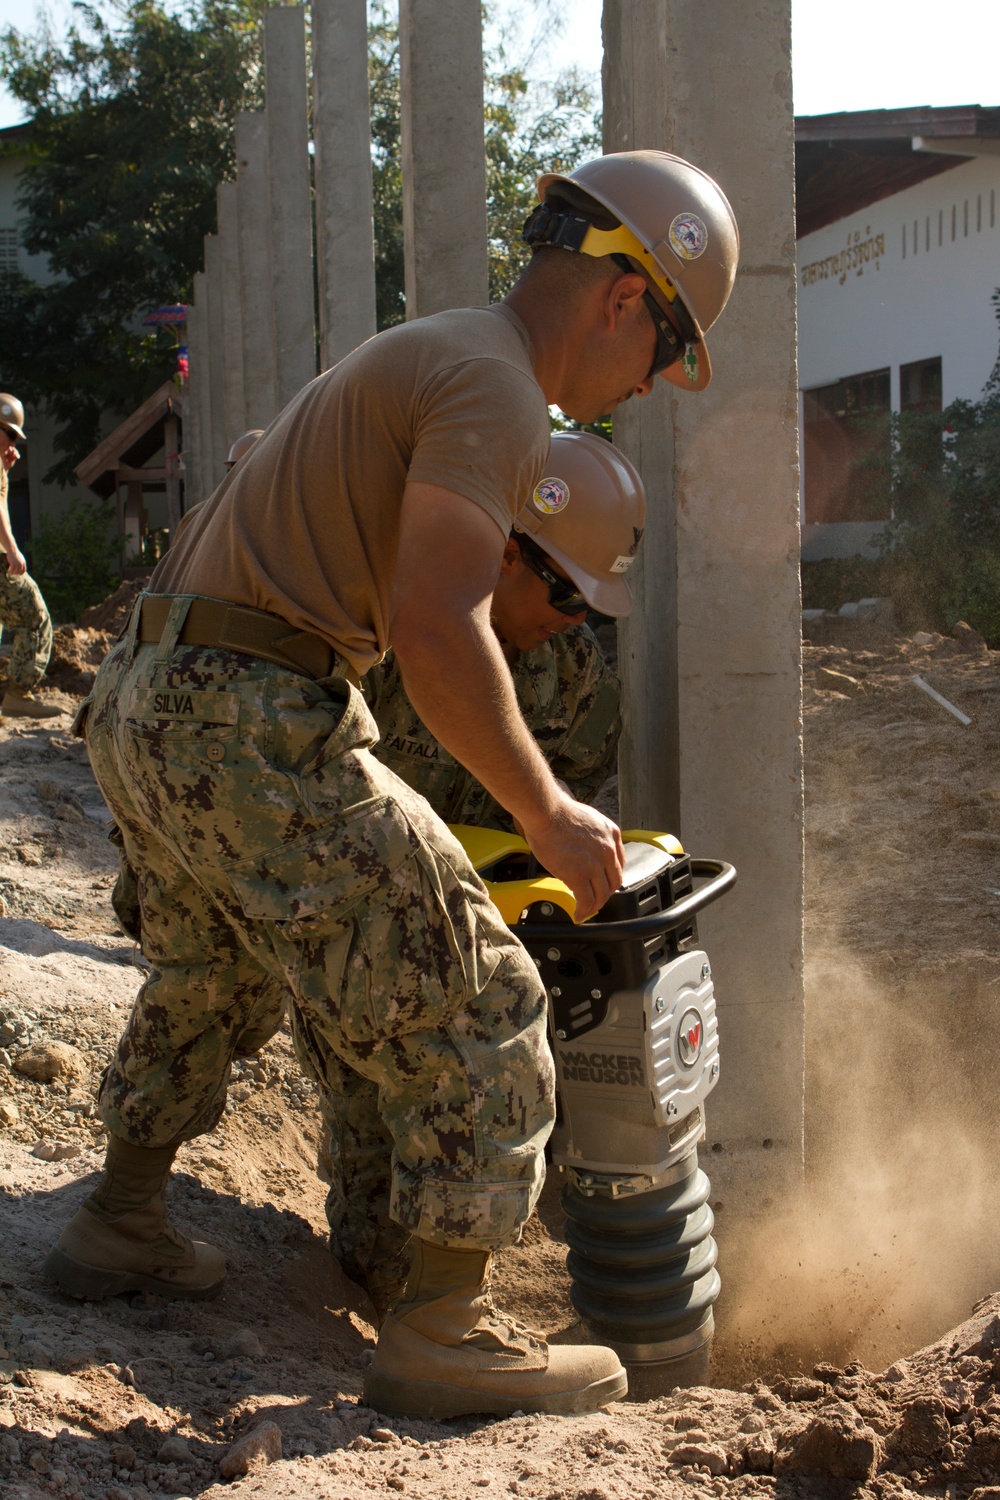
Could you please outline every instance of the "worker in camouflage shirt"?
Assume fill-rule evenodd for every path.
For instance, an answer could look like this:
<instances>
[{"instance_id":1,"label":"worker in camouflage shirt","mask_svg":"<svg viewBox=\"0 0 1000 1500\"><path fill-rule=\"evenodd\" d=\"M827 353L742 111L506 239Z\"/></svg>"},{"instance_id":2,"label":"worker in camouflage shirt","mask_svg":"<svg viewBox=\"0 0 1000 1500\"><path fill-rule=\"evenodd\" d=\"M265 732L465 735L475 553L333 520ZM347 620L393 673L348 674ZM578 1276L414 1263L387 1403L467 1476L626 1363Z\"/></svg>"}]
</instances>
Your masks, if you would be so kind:
<instances>
[{"instance_id":1,"label":"worker in camouflage shirt","mask_svg":"<svg viewBox=\"0 0 1000 1500\"><path fill-rule=\"evenodd\" d=\"M581 801L591 801L614 768L621 727L619 686L584 618L589 606L614 617L628 614L633 600L624 575L638 549L644 522L644 493L639 475L611 443L577 432L553 437L546 475L517 516L505 549L491 607L491 620L511 670L519 708L554 775ZM377 1092L341 1068L317 1035L300 1024L295 1029L296 1048L305 1071L320 1083L325 1132L320 1164L331 1184L327 1202L332 1251L347 1272L366 1285L380 1320L402 1290L409 1258L408 1235L390 1216L392 1140L379 1116ZM511 816L427 729L408 699L399 665L391 652L365 676L365 696L381 735L372 753L426 799L446 823L513 828Z\"/></svg>"},{"instance_id":2,"label":"worker in camouflage shirt","mask_svg":"<svg viewBox=\"0 0 1000 1500\"><path fill-rule=\"evenodd\" d=\"M27 572L27 564L11 529L8 505L8 473L20 456L16 443L25 440L23 405L9 393L0 393L0 636L5 632L11 636L12 648L8 663L7 686L0 708L3 717L42 719L58 717L63 711L56 706L44 703L34 696L34 690L42 680L49 662L53 640L50 615L38 586Z\"/></svg>"},{"instance_id":3,"label":"worker in camouflage shirt","mask_svg":"<svg viewBox=\"0 0 1000 1500\"><path fill-rule=\"evenodd\" d=\"M514 651L510 664L518 702L529 729L555 775L580 801L591 802L614 769L621 728L619 684L605 661L594 632L575 615L551 639L525 651ZM425 797L447 823L513 829L513 819L474 777L451 756L423 724L407 698L398 666L391 654L369 672L365 682L366 695L381 735L374 754ZM512 567L525 567L517 536L510 541Z\"/></svg>"},{"instance_id":4,"label":"worker in camouflage shirt","mask_svg":"<svg viewBox=\"0 0 1000 1500\"><path fill-rule=\"evenodd\" d=\"M632 600L623 574L635 555L642 532L644 501L641 481L619 452L603 441L578 432L553 437L548 476L517 517L506 546L491 608L491 620L512 673L518 703L528 728L555 775L579 801L591 802L614 769L621 728L619 685L585 619L588 606L613 615L627 614ZM365 676L365 694L381 735L374 754L424 797L445 822L513 829L513 819L425 726L408 700L399 666L391 652Z\"/></svg>"}]
</instances>

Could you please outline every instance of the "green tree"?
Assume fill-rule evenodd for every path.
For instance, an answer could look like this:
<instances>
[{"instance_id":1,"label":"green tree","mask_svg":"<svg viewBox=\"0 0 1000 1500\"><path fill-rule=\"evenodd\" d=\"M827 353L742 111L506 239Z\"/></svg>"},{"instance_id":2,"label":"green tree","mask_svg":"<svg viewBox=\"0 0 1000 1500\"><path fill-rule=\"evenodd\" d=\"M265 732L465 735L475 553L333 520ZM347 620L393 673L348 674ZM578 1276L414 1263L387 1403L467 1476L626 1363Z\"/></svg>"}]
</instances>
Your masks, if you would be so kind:
<instances>
[{"instance_id":1,"label":"green tree","mask_svg":"<svg viewBox=\"0 0 1000 1500\"><path fill-rule=\"evenodd\" d=\"M31 37L10 28L0 39L0 74L31 117L30 131L14 145L30 152L21 187L25 249L47 257L55 280L42 287L19 275L0 278L0 336L4 380L31 403L45 403L56 419L59 460L50 477L69 483L75 465L100 437L102 418L129 410L172 374L173 357L170 337L142 329L141 317L158 303L190 300L192 276L203 260L203 236L215 228L215 185L232 175L234 113L263 102L260 21L268 0L191 0L184 13L167 8L170 0L112 0L107 8L77 3L77 22L58 43L45 27ZM485 98L491 295L503 296L525 258L516 238L534 199L534 178L544 168L564 168L599 149L593 99L572 73L547 86L529 85L524 66L512 64L501 44L486 61ZM398 34L388 5L374 5L369 33L378 324L384 328L404 318Z\"/></svg>"},{"instance_id":2,"label":"green tree","mask_svg":"<svg viewBox=\"0 0 1000 1500\"><path fill-rule=\"evenodd\" d=\"M99 437L102 413L127 411L170 376L174 364L170 337L141 329L141 317L159 303L190 300L192 273L201 266L204 235L215 228L215 184L233 173L233 122L236 111L261 102L260 21L267 0L193 0L183 13L167 9L162 0L115 0L109 5L76 4L77 21L58 43L45 26L32 37L9 28L0 39L0 75L30 116L29 160L21 179L20 205L25 215L24 249L47 257L55 280L41 287L21 276L7 276L0 287L0 335L4 380L30 402L45 402L59 424L56 447L63 456L51 475L63 481Z\"/></svg>"}]
</instances>

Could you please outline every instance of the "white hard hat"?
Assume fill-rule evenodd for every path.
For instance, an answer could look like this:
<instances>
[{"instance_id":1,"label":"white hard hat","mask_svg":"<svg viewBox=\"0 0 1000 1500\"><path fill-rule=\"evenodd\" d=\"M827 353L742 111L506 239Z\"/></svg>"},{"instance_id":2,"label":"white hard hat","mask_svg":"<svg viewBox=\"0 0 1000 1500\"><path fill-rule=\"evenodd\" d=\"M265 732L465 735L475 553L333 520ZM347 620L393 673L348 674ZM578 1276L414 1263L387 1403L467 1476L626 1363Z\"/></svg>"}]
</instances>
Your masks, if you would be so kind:
<instances>
[{"instance_id":1,"label":"white hard hat","mask_svg":"<svg viewBox=\"0 0 1000 1500\"><path fill-rule=\"evenodd\" d=\"M525 534L568 574L592 608L610 616L626 616L632 609L632 596L625 576L638 550L645 524L645 493L640 476L626 457L607 440L587 433L554 434L545 474L515 518L514 533Z\"/></svg>"}]
</instances>

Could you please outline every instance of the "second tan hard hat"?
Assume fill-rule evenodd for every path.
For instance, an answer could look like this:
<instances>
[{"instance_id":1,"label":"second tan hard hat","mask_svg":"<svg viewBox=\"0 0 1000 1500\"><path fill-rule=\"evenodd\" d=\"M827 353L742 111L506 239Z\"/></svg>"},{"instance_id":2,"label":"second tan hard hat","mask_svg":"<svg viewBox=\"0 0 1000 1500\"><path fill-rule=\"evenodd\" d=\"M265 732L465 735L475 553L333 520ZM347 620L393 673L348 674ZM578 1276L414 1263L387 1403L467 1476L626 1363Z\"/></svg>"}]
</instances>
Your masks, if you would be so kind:
<instances>
[{"instance_id":1,"label":"second tan hard hat","mask_svg":"<svg viewBox=\"0 0 1000 1500\"><path fill-rule=\"evenodd\" d=\"M626 616L632 609L632 595L625 577L637 553L645 525L645 493L640 476L624 455L606 440L587 433L554 434L545 474L515 518L514 529L524 532L570 576L592 608L611 616Z\"/></svg>"},{"instance_id":2,"label":"second tan hard hat","mask_svg":"<svg viewBox=\"0 0 1000 1500\"><path fill-rule=\"evenodd\" d=\"M550 229L547 241L596 256L621 252L638 261L655 282L668 308L678 296L692 326L680 330L688 342L682 359L661 371L663 378L690 392L704 390L712 378L705 335L723 311L734 284L739 255L739 233L733 210L720 186L704 171L674 154L653 149L607 154L566 174L548 173L538 179L538 193L543 202L564 196L570 208L581 203L580 193L600 205L626 233L607 224L583 233L577 244Z\"/></svg>"},{"instance_id":3,"label":"second tan hard hat","mask_svg":"<svg viewBox=\"0 0 1000 1500\"><path fill-rule=\"evenodd\" d=\"M24 410L21 402L15 397L7 393L0 392L0 426L8 430L22 441L26 441L26 435L23 429L24 419Z\"/></svg>"},{"instance_id":4,"label":"second tan hard hat","mask_svg":"<svg viewBox=\"0 0 1000 1500\"><path fill-rule=\"evenodd\" d=\"M236 439L229 450L226 462L227 469L233 467L245 454L251 450L263 433L263 429L254 429L246 432Z\"/></svg>"}]
</instances>

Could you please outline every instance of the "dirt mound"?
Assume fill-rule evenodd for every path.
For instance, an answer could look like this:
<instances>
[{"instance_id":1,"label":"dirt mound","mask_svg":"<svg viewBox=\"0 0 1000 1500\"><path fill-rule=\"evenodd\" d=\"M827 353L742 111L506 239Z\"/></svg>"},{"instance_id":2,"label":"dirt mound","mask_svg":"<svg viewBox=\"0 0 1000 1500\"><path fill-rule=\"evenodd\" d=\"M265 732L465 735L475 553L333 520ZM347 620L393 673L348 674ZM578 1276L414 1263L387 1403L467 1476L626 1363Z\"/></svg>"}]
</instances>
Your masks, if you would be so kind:
<instances>
[{"instance_id":1,"label":"dirt mound","mask_svg":"<svg viewBox=\"0 0 1000 1500\"><path fill-rule=\"evenodd\" d=\"M531 1417L438 1424L390 1420L360 1403L374 1338L368 1301L329 1258L316 1156L315 1094L299 1074L286 1034L237 1068L221 1128L182 1149L170 1197L179 1223L224 1247L231 1272L221 1299L205 1306L140 1297L81 1307L57 1295L40 1276L45 1251L94 1180L105 1141L93 1104L94 1086L142 979L107 907L115 856L104 835L105 813L79 743L45 726L0 725L0 1489L23 1500L165 1500L169 1494L221 1500L229 1450L260 1428L249 1486L260 1500L351 1500L389 1490L423 1499L714 1500L771 1495L907 1500L930 1494L964 1500L1000 1485L1000 1298L988 1298L972 1321L930 1344L1000 1280L995 1211L1000 1135L992 1061L1000 1045L1000 778L994 760L1000 725L1000 655L945 637L845 633L805 646L809 964L807 1022L809 1188L801 1203L774 1206L770 1224L722 1248L717 1372L733 1389L698 1389L570 1422ZM567 1293L562 1219L554 1173L522 1244L501 1255L495 1283L502 1302L559 1340L581 1336ZM87 1066L18 1070L23 1054L63 1057L72 1046ZM973 720L963 726L912 684L917 673Z\"/></svg>"},{"instance_id":2,"label":"dirt mound","mask_svg":"<svg viewBox=\"0 0 1000 1500\"><path fill-rule=\"evenodd\" d=\"M78 622L81 627L108 632L115 639L125 625L136 597L146 586L151 575L147 573L139 577L134 577L123 580L116 590L100 603L83 611Z\"/></svg>"},{"instance_id":3,"label":"dirt mound","mask_svg":"<svg viewBox=\"0 0 1000 1500\"><path fill-rule=\"evenodd\" d=\"M116 637L116 633L91 627L65 625L56 628L53 634L53 647L46 678L48 684L64 692L80 696L86 695L92 686L97 669Z\"/></svg>"}]
</instances>

